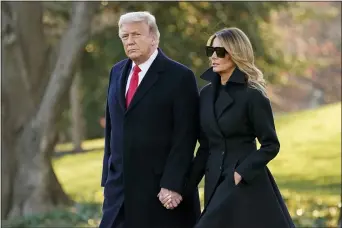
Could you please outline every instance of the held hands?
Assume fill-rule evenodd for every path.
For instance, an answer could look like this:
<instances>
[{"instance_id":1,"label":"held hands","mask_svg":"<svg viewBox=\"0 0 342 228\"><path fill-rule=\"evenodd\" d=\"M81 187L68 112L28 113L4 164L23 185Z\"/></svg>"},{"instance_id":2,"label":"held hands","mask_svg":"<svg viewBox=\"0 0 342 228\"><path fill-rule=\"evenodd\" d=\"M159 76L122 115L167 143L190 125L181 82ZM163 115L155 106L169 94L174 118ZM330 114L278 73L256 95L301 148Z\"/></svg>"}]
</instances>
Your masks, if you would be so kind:
<instances>
[{"instance_id":1,"label":"held hands","mask_svg":"<svg viewBox=\"0 0 342 228\"><path fill-rule=\"evenodd\" d=\"M174 192L170 190L163 188L162 187L158 195L157 196L165 208L169 209L173 209L177 207L180 203L183 200L181 195L176 192Z\"/></svg>"},{"instance_id":2,"label":"held hands","mask_svg":"<svg viewBox=\"0 0 342 228\"><path fill-rule=\"evenodd\" d=\"M241 175L236 172L234 172L234 179L235 185L238 185L239 183L242 179Z\"/></svg>"},{"instance_id":3,"label":"held hands","mask_svg":"<svg viewBox=\"0 0 342 228\"><path fill-rule=\"evenodd\" d=\"M181 195L176 192L163 188L161 188L161 189L157 196L165 208L169 209L173 209L177 207L181 202L183 200ZM234 173L234 179L235 185L238 185L242 179L241 175L239 173L235 172Z\"/></svg>"}]
</instances>

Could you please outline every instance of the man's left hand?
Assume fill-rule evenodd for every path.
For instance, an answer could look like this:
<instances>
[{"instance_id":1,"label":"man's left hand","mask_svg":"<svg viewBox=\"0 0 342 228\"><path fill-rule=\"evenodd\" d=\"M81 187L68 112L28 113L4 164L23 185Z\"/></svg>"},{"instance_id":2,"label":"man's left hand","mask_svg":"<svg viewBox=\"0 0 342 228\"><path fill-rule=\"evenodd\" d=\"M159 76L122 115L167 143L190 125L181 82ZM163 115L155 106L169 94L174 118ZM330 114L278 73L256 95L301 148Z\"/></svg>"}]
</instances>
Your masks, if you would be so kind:
<instances>
[{"instance_id":1,"label":"man's left hand","mask_svg":"<svg viewBox=\"0 0 342 228\"><path fill-rule=\"evenodd\" d=\"M157 196L165 208L169 209L173 209L177 207L181 202L182 200L182 196L176 192L163 188L162 187L158 195Z\"/></svg>"}]
</instances>

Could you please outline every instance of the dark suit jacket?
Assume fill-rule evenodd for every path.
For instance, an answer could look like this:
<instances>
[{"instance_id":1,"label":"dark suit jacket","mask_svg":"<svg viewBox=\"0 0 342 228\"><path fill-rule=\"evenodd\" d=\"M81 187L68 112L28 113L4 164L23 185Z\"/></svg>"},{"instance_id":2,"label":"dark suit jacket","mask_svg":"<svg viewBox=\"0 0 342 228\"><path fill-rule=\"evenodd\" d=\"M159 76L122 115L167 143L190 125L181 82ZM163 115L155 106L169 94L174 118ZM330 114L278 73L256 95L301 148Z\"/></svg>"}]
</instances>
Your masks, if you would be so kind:
<instances>
[{"instance_id":1,"label":"dark suit jacket","mask_svg":"<svg viewBox=\"0 0 342 228\"><path fill-rule=\"evenodd\" d=\"M247 228L251 227L278 228L286 228L293 227L293 223L273 177L266 165L278 154L280 144L276 133L270 101L258 90L247 85L245 74L237 68L233 72L226 85L221 87L220 77L210 68L200 77L211 82L200 91L200 119L202 134L200 141L200 146L193 164L189 186L196 186L205 173L205 208L195 228ZM234 171L238 172L243 179L236 187L234 183ZM257 149L256 138L260 141L261 147Z\"/></svg>"},{"instance_id":2,"label":"dark suit jacket","mask_svg":"<svg viewBox=\"0 0 342 228\"><path fill-rule=\"evenodd\" d=\"M196 190L192 197L188 197L174 210L168 210L163 207L157 197L161 187L182 193L185 183L185 177L193 158L193 154L197 139L199 94L194 74L189 68L166 57L160 49L158 54L138 88L129 107L125 108L125 91L128 74L132 61L127 58L113 66L110 75L106 113L105 148L103 163L102 185L105 189L105 196L106 206L118 205L118 208L124 201L125 217L125 223L128 228L180 227L192 227L200 211L198 195Z\"/></svg>"}]
</instances>

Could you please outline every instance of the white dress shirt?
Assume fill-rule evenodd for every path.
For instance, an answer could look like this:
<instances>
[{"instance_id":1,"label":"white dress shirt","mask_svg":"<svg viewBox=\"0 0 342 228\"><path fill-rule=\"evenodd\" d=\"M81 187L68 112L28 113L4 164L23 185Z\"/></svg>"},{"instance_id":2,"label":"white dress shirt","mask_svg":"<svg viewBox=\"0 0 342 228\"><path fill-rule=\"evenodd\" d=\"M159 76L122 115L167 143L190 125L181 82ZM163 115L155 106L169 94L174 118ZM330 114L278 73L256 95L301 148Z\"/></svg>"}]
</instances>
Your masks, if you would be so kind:
<instances>
[{"instance_id":1,"label":"white dress shirt","mask_svg":"<svg viewBox=\"0 0 342 228\"><path fill-rule=\"evenodd\" d=\"M153 53L148 60L143 63L137 66L142 70L138 73L139 78L138 85L138 87L146 74L148 70L157 56L158 54L158 50L156 49ZM133 61L132 65L126 85L126 90L125 94L127 95L127 94L129 87L133 72L133 69L136 64Z\"/></svg>"}]
</instances>

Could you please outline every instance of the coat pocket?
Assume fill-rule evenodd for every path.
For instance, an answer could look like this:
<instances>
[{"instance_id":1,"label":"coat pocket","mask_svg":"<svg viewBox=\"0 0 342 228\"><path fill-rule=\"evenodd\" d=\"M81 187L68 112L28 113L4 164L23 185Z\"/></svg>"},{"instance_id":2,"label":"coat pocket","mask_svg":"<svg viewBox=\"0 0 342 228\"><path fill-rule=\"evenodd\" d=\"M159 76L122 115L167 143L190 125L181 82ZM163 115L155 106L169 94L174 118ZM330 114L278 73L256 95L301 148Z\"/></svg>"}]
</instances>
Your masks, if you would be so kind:
<instances>
[{"instance_id":1,"label":"coat pocket","mask_svg":"<svg viewBox=\"0 0 342 228\"><path fill-rule=\"evenodd\" d=\"M240 186L243 180L241 180L236 186L235 183L234 174L236 170L236 169L239 165L240 164L240 160L238 158L234 163L231 176L232 176L232 181L235 187L236 187Z\"/></svg>"}]
</instances>

